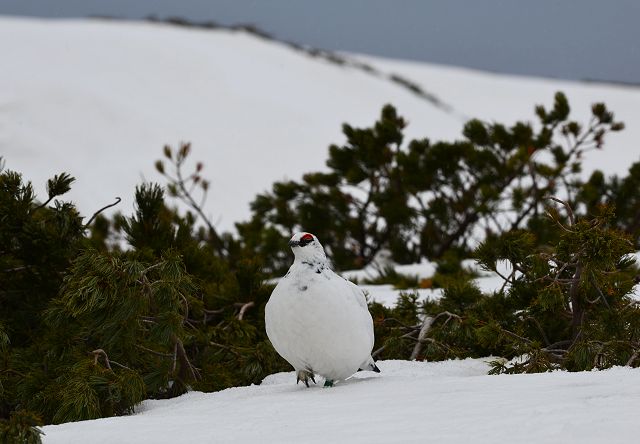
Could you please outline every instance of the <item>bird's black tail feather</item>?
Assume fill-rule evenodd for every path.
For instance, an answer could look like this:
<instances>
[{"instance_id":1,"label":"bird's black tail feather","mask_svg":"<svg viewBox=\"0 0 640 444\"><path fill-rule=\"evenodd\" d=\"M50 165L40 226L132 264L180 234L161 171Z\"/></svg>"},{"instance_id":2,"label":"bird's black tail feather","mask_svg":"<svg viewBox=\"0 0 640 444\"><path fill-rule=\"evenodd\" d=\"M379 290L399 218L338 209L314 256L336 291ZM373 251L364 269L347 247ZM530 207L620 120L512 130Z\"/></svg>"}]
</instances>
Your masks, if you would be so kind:
<instances>
[{"instance_id":1,"label":"bird's black tail feather","mask_svg":"<svg viewBox=\"0 0 640 444\"><path fill-rule=\"evenodd\" d=\"M373 358L369 358L369 359L366 363L361 366L364 368L359 368L358 371L372 371L378 373L382 372L381 371L377 366L373 360Z\"/></svg>"}]
</instances>

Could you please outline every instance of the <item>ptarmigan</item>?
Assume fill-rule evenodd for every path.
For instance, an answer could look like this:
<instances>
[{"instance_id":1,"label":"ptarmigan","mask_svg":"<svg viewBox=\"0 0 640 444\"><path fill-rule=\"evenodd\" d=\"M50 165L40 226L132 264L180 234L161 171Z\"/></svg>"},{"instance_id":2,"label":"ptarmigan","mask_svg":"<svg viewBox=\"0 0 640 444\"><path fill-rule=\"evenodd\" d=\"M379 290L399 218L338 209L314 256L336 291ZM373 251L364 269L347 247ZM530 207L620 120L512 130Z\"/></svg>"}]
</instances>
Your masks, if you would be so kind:
<instances>
[{"instance_id":1,"label":"ptarmigan","mask_svg":"<svg viewBox=\"0 0 640 444\"><path fill-rule=\"evenodd\" d=\"M339 276L329 268L323 247L315 236L309 233L296 233L289 242L295 256L294 262L287 273L276 286L266 306L265 312L266 332L276 351L295 368L298 382L303 381L308 387L310 378L315 383L315 374L325 377L325 386L332 386L334 381L344 380L359 370L379 371L371 356L374 341L373 322L367 306L363 291L353 283Z\"/></svg>"}]
</instances>

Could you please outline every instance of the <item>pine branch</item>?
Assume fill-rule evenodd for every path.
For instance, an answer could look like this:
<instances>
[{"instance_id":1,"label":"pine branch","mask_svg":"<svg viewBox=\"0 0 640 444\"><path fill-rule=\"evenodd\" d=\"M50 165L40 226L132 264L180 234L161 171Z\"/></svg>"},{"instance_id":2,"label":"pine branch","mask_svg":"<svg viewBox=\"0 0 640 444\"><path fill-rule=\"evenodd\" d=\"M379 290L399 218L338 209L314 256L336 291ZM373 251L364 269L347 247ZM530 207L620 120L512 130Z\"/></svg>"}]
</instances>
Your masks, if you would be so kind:
<instances>
[{"instance_id":1,"label":"pine branch","mask_svg":"<svg viewBox=\"0 0 640 444\"><path fill-rule=\"evenodd\" d=\"M97 365L100 356L102 356L105 362L106 367L110 370L112 370L108 356L106 352L102 349L96 349L91 352L94 356L94 365Z\"/></svg>"},{"instance_id":2,"label":"pine branch","mask_svg":"<svg viewBox=\"0 0 640 444\"><path fill-rule=\"evenodd\" d=\"M435 322L440 318L444 316L448 316L444 323L445 326L451 319L461 320L461 316L448 312L449 311L444 311L433 317L427 316L424 320L419 332L416 345L415 345L410 357L410 360L416 360L419 355L420 354L425 343L433 341L434 340L426 337Z\"/></svg>"},{"instance_id":3,"label":"pine branch","mask_svg":"<svg viewBox=\"0 0 640 444\"><path fill-rule=\"evenodd\" d=\"M202 378L201 377L198 371L191 363L189 359L185 349L182 341L174 335L174 342L176 346L177 357L180 362L181 369L182 369L181 373L186 372L189 380L196 381Z\"/></svg>"},{"instance_id":4,"label":"pine branch","mask_svg":"<svg viewBox=\"0 0 640 444\"><path fill-rule=\"evenodd\" d=\"M255 303L253 302L248 302L241 305L237 318L239 320L243 320L243 318L247 310L255 306Z\"/></svg>"},{"instance_id":5,"label":"pine branch","mask_svg":"<svg viewBox=\"0 0 640 444\"><path fill-rule=\"evenodd\" d=\"M628 366L632 366L632 365L636 359L640 356L640 351L636 349L625 365Z\"/></svg>"},{"instance_id":6,"label":"pine branch","mask_svg":"<svg viewBox=\"0 0 640 444\"><path fill-rule=\"evenodd\" d=\"M570 221L570 225L572 228L575 224L575 217L572 209L570 205L565 201L557 198L553 196L546 196L545 198L549 200L551 200L564 206L567 212ZM567 231L572 231L567 229L558 221L561 227ZM552 216L551 217L555 220Z\"/></svg>"},{"instance_id":7,"label":"pine branch","mask_svg":"<svg viewBox=\"0 0 640 444\"><path fill-rule=\"evenodd\" d=\"M173 358L173 355L156 351L143 346L139 344L135 344L135 347L155 355L158 356L166 358Z\"/></svg>"},{"instance_id":8,"label":"pine branch","mask_svg":"<svg viewBox=\"0 0 640 444\"><path fill-rule=\"evenodd\" d=\"M93 214L86 224L84 224L82 228L85 229L89 226L94 219L101 213L107 209L115 206L120 203L122 199L119 197L115 197L116 201L113 203L105 206L101 208Z\"/></svg>"}]
</instances>

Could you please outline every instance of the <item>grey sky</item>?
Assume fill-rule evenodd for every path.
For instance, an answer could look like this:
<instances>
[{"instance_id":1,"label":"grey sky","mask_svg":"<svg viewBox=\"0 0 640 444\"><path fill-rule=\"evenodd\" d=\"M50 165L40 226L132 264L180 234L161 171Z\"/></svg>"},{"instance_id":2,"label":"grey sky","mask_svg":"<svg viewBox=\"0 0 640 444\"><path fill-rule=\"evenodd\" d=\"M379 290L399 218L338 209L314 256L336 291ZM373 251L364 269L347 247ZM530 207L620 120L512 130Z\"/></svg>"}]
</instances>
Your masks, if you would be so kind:
<instances>
[{"instance_id":1,"label":"grey sky","mask_svg":"<svg viewBox=\"0 0 640 444\"><path fill-rule=\"evenodd\" d=\"M153 14L159 17L178 16L200 21L212 20L224 24L253 23L278 37L327 49L344 50L478 68L493 71L574 79L593 79L640 83L640 0L446 0L437 1L427 0L172 0L0 0L0 14L51 17L81 17L91 15L110 15L128 18L143 18Z\"/></svg>"}]
</instances>

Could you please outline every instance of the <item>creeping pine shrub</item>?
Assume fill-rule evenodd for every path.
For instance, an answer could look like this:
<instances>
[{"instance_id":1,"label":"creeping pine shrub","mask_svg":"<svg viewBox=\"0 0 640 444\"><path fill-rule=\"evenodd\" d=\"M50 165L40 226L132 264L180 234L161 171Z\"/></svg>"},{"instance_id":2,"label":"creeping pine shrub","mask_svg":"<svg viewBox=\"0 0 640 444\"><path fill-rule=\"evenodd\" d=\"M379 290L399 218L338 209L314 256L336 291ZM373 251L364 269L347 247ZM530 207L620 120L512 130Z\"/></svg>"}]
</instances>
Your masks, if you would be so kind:
<instances>
[{"instance_id":1,"label":"creeping pine shrub","mask_svg":"<svg viewBox=\"0 0 640 444\"><path fill-rule=\"evenodd\" d=\"M265 279L282 275L292 262L286 243L292 231L312 231L320 238L337 270L364 267L382 250L389 250L397 264L427 259L437 263L437 273L426 281L385 269L372 280L404 289L393 308L370 301L376 337L374 356L380 359L446 359L494 355L505 358L495 363L493 372L533 372L559 368L576 370L640 364L640 310L632 295L638 272L629 254L639 248L640 163L634 164L626 177L606 177L596 170L586 182L580 178L582 158L592 149L603 149L606 135L624 127L603 104L594 104L589 122L571 121L568 99L558 92L551 107L535 107L537 123L518 122L510 126L473 120L466 123L460 141L435 143L427 139L404 140L405 121L391 104L384 107L377 122L367 129L343 125L346 143L329 147L326 171L307 173L301 180L278 182L253 200L251 220L236 224L238 236L219 232L201 207L209 187L200 162L187 174L191 144L165 148L156 168L168 181L165 188L150 183L136 187L134 213L107 217L99 210L89 219L83 218L72 203L61 200L75 180L63 172L48 181L46 200L38 201L31 184L15 171L0 169L0 442L39 442L41 425L131 413L142 399L175 397L190 389L208 391L260 382L267 374L291 369L274 351L265 334L264 309L272 288ZM500 274L505 284L493 294L483 294L474 282L475 274L462 263L473 258L485 269ZM441 290L441 299L419 302L415 286ZM169 206L165 194L181 203L183 211Z\"/></svg>"}]
</instances>

